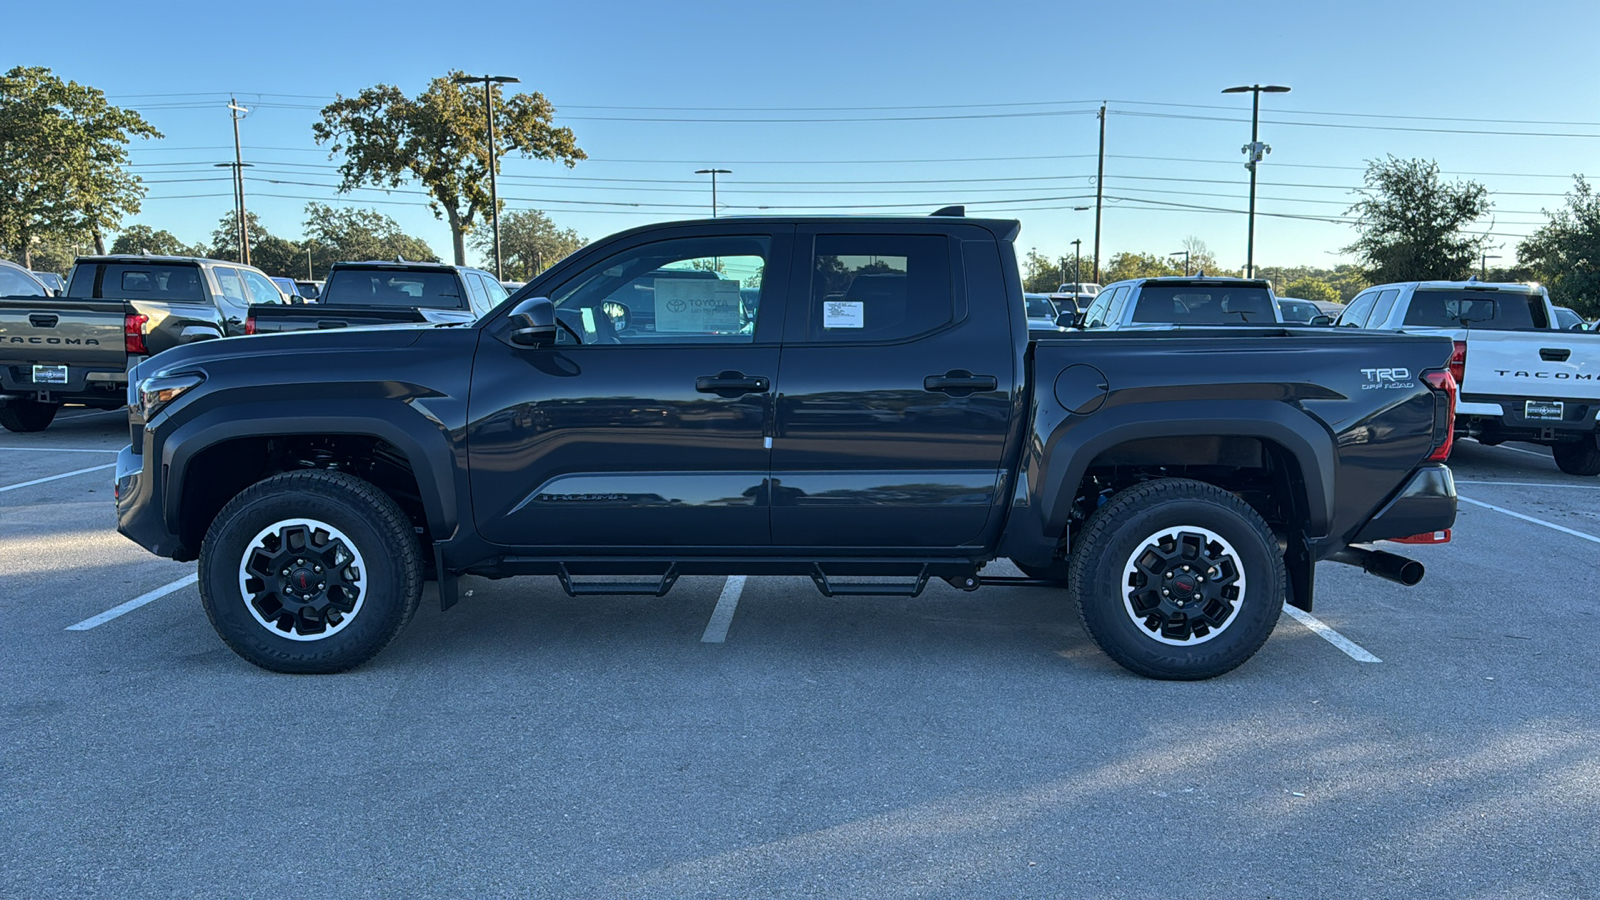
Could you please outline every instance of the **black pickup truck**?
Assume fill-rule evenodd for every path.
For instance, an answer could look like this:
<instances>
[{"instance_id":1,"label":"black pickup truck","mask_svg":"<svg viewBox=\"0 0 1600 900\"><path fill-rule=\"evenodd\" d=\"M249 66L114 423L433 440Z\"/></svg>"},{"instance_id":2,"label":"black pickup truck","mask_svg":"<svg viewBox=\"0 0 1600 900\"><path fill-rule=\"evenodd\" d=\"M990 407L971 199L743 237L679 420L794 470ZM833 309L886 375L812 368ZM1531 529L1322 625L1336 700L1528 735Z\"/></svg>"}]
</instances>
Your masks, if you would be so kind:
<instances>
[{"instance_id":1,"label":"black pickup truck","mask_svg":"<svg viewBox=\"0 0 1600 900\"><path fill-rule=\"evenodd\" d=\"M400 261L343 262L333 265L315 304L251 306L246 332L253 334L315 329L319 330L389 324L467 324L486 314L509 295L493 276L480 270L436 263Z\"/></svg>"},{"instance_id":2,"label":"black pickup truck","mask_svg":"<svg viewBox=\"0 0 1600 900\"><path fill-rule=\"evenodd\" d=\"M666 593L682 574L809 575L824 595L917 594L935 577L967 591L989 584L1056 585L1076 604L1091 636L1118 663L1149 677L1188 679L1218 676L1249 658L1269 636L1286 602L1310 609L1315 561L1344 561L1404 584L1421 579L1420 564L1361 544L1387 539L1446 540L1457 508L1448 455L1454 402L1448 339L1279 326L1029 337L1014 246L1018 223L943 215L925 218L727 219L645 226L580 249L471 327L413 326L306 332L179 348L137 367L130 446L118 457L118 530L157 555L198 562L202 604L225 642L252 663L283 672L333 672L376 655L414 614L425 579L437 579L443 607L457 602L457 576L555 575L570 594ZM1010 558L1028 577L991 577L982 571L995 558Z\"/></svg>"},{"instance_id":3,"label":"black pickup truck","mask_svg":"<svg viewBox=\"0 0 1600 900\"><path fill-rule=\"evenodd\" d=\"M281 295L265 274L248 266L202 258L137 255L79 257L74 267L64 297L0 297L0 425L17 433L47 429L63 402L105 409L120 408L126 401L128 367L144 358L186 343L244 334L246 311L251 303L281 303Z\"/></svg>"}]
</instances>

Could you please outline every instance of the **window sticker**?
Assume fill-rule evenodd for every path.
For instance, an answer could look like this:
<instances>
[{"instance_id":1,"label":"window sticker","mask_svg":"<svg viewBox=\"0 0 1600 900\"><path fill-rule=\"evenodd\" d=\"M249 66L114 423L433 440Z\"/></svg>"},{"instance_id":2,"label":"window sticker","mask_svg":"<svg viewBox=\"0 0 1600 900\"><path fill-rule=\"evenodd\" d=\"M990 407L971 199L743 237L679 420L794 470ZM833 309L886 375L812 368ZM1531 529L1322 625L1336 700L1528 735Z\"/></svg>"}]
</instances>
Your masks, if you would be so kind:
<instances>
[{"instance_id":1,"label":"window sticker","mask_svg":"<svg viewBox=\"0 0 1600 900\"><path fill-rule=\"evenodd\" d=\"M824 316L823 327L827 329L864 328L864 303L860 301L843 301L829 300L824 302Z\"/></svg>"},{"instance_id":2,"label":"window sticker","mask_svg":"<svg viewBox=\"0 0 1600 900\"><path fill-rule=\"evenodd\" d=\"M739 281L707 278L681 279L656 278L655 283L655 331L666 333L737 333L741 330Z\"/></svg>"}]
</instances>

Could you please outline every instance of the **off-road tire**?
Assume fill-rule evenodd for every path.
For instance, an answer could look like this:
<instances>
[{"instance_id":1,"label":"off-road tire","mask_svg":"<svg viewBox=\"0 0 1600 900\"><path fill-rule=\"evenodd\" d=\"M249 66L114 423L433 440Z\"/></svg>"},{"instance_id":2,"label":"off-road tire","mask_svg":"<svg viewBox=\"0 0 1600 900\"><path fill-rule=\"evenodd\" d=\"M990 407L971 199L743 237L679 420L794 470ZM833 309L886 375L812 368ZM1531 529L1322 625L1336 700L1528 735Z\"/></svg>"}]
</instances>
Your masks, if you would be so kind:
<instances>
[{"instance_id":1,"label":"off-road tire","mask_svg":"<svg viewBox=\"0 0 1600 900\"><path fill-rule=\"evenodd\" d=\"M15 433L29 433L43 431L51 424L61 405L56 403L46 403L30 400L13 400L0 407L0 427Z\"/></svg>"},{"instance_id":2,"label":"off-road tire","mask_svg":"<svg viewBox=\"0 0 1600 900\"><path fill-rule=\"evenodd\" d=\"M1590 435L1576 442L1559 443L1552 446L1553 457L1560 470L1568 474L1582 476L1600 475L1600 435Z\"/></svg>"},{"instance_id":3,"label":"off-road tire","mask_svg":"<svg viewBox=\"0 0 1600 900\"><path fill-rule=\"evenodd\" d=\"M232 499L215 518L202 542L198 570L202 604L214 628L230 648L255 665L280 673L316 674L342 672L367 662L388 645L411 619L419 605L423 581L420 545L411 522L391 498L369 483L346 473L318 470L282 473L254 484ZM261 545L253 542L280 524L306 520L327 523L362 561L360 603L347 619L324 635L291 637L295 630L271 627L259 618L245 585L246 553Z\"/></svg>"},{"instance_id":4,"label":"off-road tire","mask_svg":"<svg viewBox=\"0 0 1600 900\"><path fill-rule=\"evenodd\" d=\"M1239 497L1208 483L1176 478L1148 481L1115 494L1091 516L1073 543L1069 589L1087 633L1108 656L1130 671L1147 677L1170 680L1200 680L1225 674L1249 659L1267 640L1281 615L1286 581L1285 565L1273 534L1259 514ZM1207 546L1226 549L1242 585L1233 581L1239 595L1231 604L1232 613L1213 628L1198 627L1187 637L1169 635L1139 619L1129 582L1146 577L1134 571L1142 552L1157 549L1154 539L1165 533L1186 534ZM1211 592L1230 579L1214 577L1211 584L1191 588ZM1193 642L1177 646L1165 640L1185 640ZM1199 536L1209 533L1217 540L1211 543Z\"/></svg>"}]
</instances>

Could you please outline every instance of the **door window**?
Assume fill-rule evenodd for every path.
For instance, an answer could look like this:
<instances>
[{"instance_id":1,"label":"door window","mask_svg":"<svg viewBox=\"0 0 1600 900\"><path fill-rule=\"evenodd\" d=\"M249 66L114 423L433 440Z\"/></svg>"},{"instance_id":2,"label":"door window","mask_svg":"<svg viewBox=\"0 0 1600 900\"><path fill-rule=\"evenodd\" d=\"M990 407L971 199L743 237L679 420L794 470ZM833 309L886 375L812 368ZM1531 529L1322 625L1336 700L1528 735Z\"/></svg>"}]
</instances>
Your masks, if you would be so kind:
<instances>
[{"instance_id":1,"label":"door window","mask_svg":"<svg viewBox=\"0 0 1600 900\"><path fill-rule=\"evenodd\" d=\"M1381 328L1386 323L1400 293L1399 289L1391 289L1380 292L1371 314L1368 319L1368 326L1375 328Z\"/></svg>"},{"instance_id":2,"label":"door window","mask_svg":"<svg viewBox=\"0 0 1600 900\"><path fill-rule=\"evenodd\" d=\"M240 278L239 270L228 266L216 266L213 270L222 296L229 304L237 306L248 306L249 300L244 285Z\"/></svg>"},{"instance_id":3,"label":"door window","mask_svg":"<svg viewBox=\"0 0 1600 900\"><path fill-rule=\"evenodd\" d=\"M762 301L765 271L770 252L770 239L764 236L693 237L655 242L618 253L579 273L551 295L558 321L567 327L558 330L557 344L752 344Z\"/></svg>"},{"instance_id":4,"label":"door window","mask_svg":"<svg viewBox=\"0 0 1600 900\"><path fill-rule=\"evenodd\" d=\"M463 272L462 276L468 288L470 305L475 316L480 317L486 314L490 308L489 298L481 278L474 272Z\"/></svg>"},{"instance_id":5,"label":"door window","mask_svg":"<svg viewBox=\"0 0 1600 900\"><path fill-rule=\"evenodd\" d=\"M1337 324L1340 327L1360 328L1364 326L1378 297L1377 292L1370 292L1356 297L1342 313Z\"/></svg>"},{"instance_id":6,"label":"door window","mask_svg":"<svg viewBox=\"0 0 1600 900\"><path fill-rule=\"evenodd\" d=\"M897 341L932 331L952 323L954 309L948 239L937 235L900 235L862 234L816 236L808 311L810 342Z\"/></svg>"},{"instance_id":7,"label":"door window","mask_svg":"<svg viewBox=\"0 0 1600 900\"><path fill-rule=\"evenodd\" d=\"M251 303L258 304L280 304L284 303L282 294L269 278L258 272L247 269L240 270L244 279Z\"/></svg>"}]
</instances>

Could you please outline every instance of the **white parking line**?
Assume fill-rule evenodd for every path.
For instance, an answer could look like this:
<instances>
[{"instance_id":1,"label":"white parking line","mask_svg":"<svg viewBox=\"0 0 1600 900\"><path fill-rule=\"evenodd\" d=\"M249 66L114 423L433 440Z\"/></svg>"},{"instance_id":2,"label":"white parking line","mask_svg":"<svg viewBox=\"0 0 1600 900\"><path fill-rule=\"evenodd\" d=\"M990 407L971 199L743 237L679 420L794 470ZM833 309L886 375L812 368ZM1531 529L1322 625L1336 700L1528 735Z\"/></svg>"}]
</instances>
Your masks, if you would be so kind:
<instances>
[{"instance_id":1,"label":"white parking line","mask_svg":"<svg viewBox=\"0 0 1600 900\"><path fill-rule=\"evenodd\" d=\"M0 487L0 492L4 492L31 486L56 480L115 467L116 463L111 463L77 470L61 474Z\"/></svg>"},{"instance_id":2,"label":"white parking line","mask_svg":"<svg viewBox=\"0 0 1600 900\"><path fill-rule=\"evenodd\" d=\"M33 452L99 453L118 453L120 449L91 449L48 447L10 447L0 446L0 451Z\"/></svg>"},{"instance_id":3,"label":"white parking line","mask_svg":"<svg viewBox=\"0 0 1600 900\"><path fill-rule=\"evenodd\" d=\"M1584 490L1600 490L1600 485L1588 485L1564 483L1492 481L1455 479L1455 484L1462 484L1496 486L1522 486L1577 489Z\"/></svg>"},{"instance_id":4,"label":"white parking line","mask_svg":"<svg viewBox=\"0 0 1600 900\"><path fill-rule=\"evenodd\" d=\"M1284 611L1300 622L1315 634L1339 649L1358 662L1367 663L1380 663L1380 659L1327 625L1309 613L1285 603Z\"/></svg>"},{"instance_id":5,"label":"white parking line","mask_svg":"<svg viewBox=\"0 0 1600 900\"><path fill-rule=\"evenodd\" d=\"M1488 447L1492 449L1500 449L1532 455L1549 460L1553 459L1549 453L1543 453L1526 449L1504 445L1493 445L1479 444L1479 446Z\"/></svg>"},{"instance_id":6,"label":"white parking line","mask_svg":"<svg viewBox=\"0 0 1600 900\"><path fill-rule=\"evenodd\" d=\"M139 608L149 603L196 583L198 579L197 574L192 574L141 595L118 606L72 625L67 626L66 630L85 631Z\"/></svg>"},{"instance_id":7,"label":"white parking line","mask_svg":"<svg viewBox=\"0 0 1600 900\"><path fill-rule=\"evenodd\" d=\"M1507 515L1527 522L1549 528L1593 543L1600 544L1600 537L1582 532L1507 509L1458 495L1458 500Z\"/></svg>"},{"instance_id":8,"label":"white parking line","mask_svg":"<svg viewBox=\"0 0 1600 900\"><path fill-rule=\"evenodd\" d=\"M724 642L747 577L743 575L733 575L728 577L703 634L700 642L717 643Z\"/></svg>"}]
</instances>

